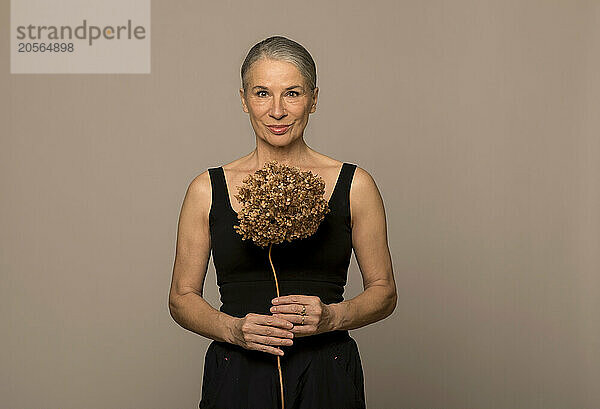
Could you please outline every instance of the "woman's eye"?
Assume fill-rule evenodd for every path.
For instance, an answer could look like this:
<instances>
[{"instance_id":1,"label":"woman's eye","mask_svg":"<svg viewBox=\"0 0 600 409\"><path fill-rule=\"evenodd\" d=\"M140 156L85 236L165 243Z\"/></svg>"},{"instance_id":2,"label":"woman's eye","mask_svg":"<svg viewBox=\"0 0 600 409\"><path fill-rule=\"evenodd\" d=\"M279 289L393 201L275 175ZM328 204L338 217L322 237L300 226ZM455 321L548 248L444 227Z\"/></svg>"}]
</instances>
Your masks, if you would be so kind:
<instances>
[{"instance_id":1,"label":"woman's eye","mask_svg":"<svg viewBox=\"0 0 600 409\"><path fill-rule=\"evenodd\" d=\"M266 96L268 95L267 91L261 90L256 92L256 95L260 97ZM289 91L288 94L290 96L295 97L300 95L300 93L296 91Z\"/></svg>"}]
</instances>

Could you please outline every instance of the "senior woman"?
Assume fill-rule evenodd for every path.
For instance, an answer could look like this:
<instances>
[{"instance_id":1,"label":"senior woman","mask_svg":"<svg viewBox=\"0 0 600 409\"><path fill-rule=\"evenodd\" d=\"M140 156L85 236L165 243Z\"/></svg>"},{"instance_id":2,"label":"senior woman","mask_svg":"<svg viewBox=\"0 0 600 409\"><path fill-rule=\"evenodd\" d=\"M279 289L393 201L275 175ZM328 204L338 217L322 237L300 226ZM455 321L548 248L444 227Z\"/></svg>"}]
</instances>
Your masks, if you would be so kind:
<instances>
[{"instance_id":1,"label":"senior woman","mask_svg":"<svg viewBox=\"0 0 600 409\"><path fill-rule=\"evenodd\" d=\"M206 351L200 408L231 409L264 409L284 407L288 409L365 409L364 377L357 344L347 331L384 319L395 310L397 296L387 238L384 205L374 180L366 171L354 164L339 161L311 149L304 140L304 133L310 114L315 112L317 102L316 65L304 46L284 37L274 35L251 47L242 65L240 94L243 110L248 114L255 135L256 147L252 152L224 166L211 168L194 178L187 190L179 218L176 253L169 297L170 316L182 327L213 340ZM265 250L240 236L233 228L242 205L231 200L245 177L259 169L269 160L311 171L323 178L330 211L311 237L279 244L273 250L273 263L277 266L281 296L276 299L272 273ZM215 309L203 299L203 285L211 250L222 302L220 310ZM364 292L349 300L344 300L343 295L352 249L355 253L363 279ZM280 355L285 402L281 401L276 355Z\"/></svg>"}]
</instances>

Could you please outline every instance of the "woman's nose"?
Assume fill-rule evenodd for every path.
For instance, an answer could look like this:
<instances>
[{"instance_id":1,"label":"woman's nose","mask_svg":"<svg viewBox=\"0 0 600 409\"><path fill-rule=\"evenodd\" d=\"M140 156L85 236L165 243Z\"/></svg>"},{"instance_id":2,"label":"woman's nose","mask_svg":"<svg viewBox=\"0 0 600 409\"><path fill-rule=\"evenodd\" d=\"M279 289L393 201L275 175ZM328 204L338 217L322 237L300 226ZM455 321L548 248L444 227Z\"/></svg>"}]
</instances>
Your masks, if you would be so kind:
<instances>
[{"instance_id":1,"label":"woman's nose","mask_svg":"<svg viewBox=\"0 0 600 409\"><path fill-rule=\"evenodd\" d=\"M270 113L272 117L277 118L277 119L282 117L285 115L285 111L284 104L282 100L278 98L273 98L272 101Z\"/></svg>"}]
</instances>

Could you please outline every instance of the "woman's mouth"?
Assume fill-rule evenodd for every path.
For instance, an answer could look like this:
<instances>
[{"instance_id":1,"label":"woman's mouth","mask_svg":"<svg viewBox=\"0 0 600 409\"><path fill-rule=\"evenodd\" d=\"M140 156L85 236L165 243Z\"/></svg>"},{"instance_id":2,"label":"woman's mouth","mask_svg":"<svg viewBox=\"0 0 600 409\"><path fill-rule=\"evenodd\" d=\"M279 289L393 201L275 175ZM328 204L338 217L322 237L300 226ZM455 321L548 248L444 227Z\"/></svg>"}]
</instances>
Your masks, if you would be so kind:
<instances>
[{"instance_id":1,"label":"woman's mouth","mask_svg":"<svg viewBox=\"0 0 600 409\"><path fill-rule=\"evenodd\" d=\"M290 125L277 125L273 126L267 126L267 127L272 133L277 135L281 135L287 132L287 130L292 126Z\"/></svg>"}]
</instances>

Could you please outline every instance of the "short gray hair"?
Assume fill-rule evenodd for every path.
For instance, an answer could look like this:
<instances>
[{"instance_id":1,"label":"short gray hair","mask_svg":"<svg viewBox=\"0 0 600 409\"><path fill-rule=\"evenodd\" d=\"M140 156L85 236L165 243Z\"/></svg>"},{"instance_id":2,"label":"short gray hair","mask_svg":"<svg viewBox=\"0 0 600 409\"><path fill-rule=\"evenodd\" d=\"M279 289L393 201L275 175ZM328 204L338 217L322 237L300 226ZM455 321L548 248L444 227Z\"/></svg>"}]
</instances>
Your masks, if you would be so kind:
<instances>
[{"instance_id":1,"label":"short gray hair","mask_svg":"<svg viewBox=\"0 0 600 409\"><path fill-rule=\"evenodd\" d=\"M241 70L242 87L246 93L248 82L247 74L252 64L261 59L266 58L281 61L285 61L294 64L305 79L311 91L315 89L317 79L315 62L310 54L301 44L282 36L273 36L263 40L252 47L248 53L242 65Z\"/></svg>"}]
</instances>

